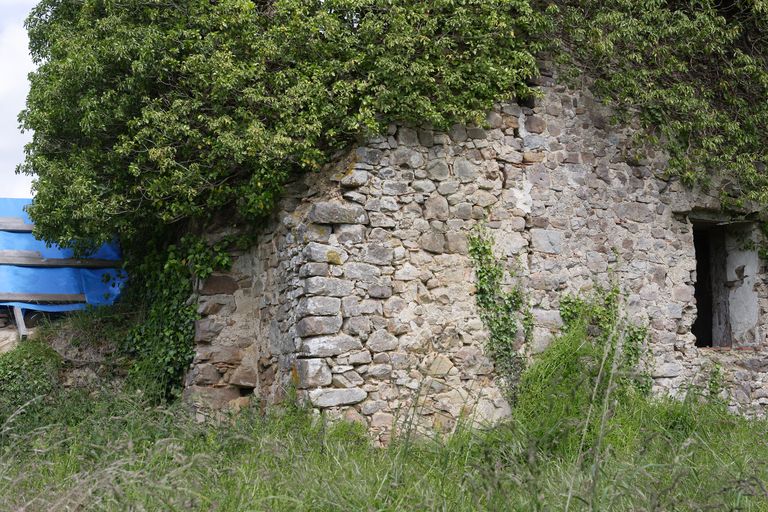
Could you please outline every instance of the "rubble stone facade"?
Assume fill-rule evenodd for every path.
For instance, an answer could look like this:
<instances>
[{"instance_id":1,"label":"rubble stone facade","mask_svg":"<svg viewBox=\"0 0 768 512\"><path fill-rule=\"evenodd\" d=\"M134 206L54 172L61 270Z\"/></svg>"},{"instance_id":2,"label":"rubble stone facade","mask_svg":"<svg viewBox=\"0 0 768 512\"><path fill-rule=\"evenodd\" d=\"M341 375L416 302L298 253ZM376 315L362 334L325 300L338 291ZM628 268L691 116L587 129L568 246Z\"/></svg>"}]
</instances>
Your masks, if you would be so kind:
<instances>
[{"instance_id":1,"label":"rubble stone facade","mask_svg":"<svg viewBox=\"0 0 768 512\"><path fill-rule=\"evenodd\" d=\"M543 351L562 327L557 305L564 293L579 293L614 279L626 293L626 307L633 319L648 326L652 371L656 391L679 394L705 380L714 360L723 363L733 405L759 413L768 405L768 363L764 351L768 297L764 262L751 255L759 233L749 222L738 224L743 244L729 258L729 289L742 290L738 310L750 302L753 312L732 320L743 324L728 351L696 347L692 326L696 316L694 222L719 223L730 220L718 212L719 200L664 177L665 155L650 151L642 161L629 156L633 128L611 126L610 113L585 90L574 91L543 78L542 97L531 108L508 102L489 112L485 127L455 125L447 134L419 127L391 126L387 135L373 138L324 171L307 175L289 186L274 217L249 251L236 253L233 268L200 284L195 360L187 378L187 398L200 407L239 406L252 395L263 405L281 401L292 382L312 405L330 415L363 422L383 442L398 422L410 416L421 429L449 432L461 417L482 423L498 421L511 413L495 382L492 362L484 355L485 332L475 304L473 267L468 256L467 236L476 224L484 223L495 239L497 254L516 270L533 312L535 327L530 353Z\"/></svg>"}]
</instances>

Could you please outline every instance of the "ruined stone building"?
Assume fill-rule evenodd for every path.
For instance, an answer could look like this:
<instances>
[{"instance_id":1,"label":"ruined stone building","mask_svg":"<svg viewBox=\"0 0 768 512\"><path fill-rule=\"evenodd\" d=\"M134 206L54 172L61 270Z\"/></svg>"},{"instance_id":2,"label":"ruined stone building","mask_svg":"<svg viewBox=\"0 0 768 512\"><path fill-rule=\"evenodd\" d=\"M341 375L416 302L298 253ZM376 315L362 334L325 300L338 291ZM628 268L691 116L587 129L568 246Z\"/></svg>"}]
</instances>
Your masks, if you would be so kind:
<instances>
[{"instance_id":1,"label":"ruined stone building","mask_svg":"<svg viewBox=\"0 0 768 512\"><path fill-rule=\"evenodd\" d=\"M309 174L289 186L275 215L251 250L236 254L232 269L200 283L195 360L186 380L187 398L200 407L224 408L253 395L265 405L280 400L293 381L302 396L331 416L364 421L375 435L387 436L394 423L411 411L423 428L448 432L462 416L480 422L498 421L511 413L495 382L492 362L484 354L485 331L475 304L473 267L467 252L467 236L475 224L484 223L494 238L498 255L517 269L535 320L531 354L544 350L562 326L557 304L565 292L578 293L615 279L626 293L626 306L633 319L648 326L654 390L680 395L690 384L698 384L716 361L723 366L733 406L758 413L768 404L768 364L762 351L768 326L764 325L768 300L764 264L758 257L759 230L750 212L722 214L718 199L664 177L665 154L651 152L641 161L631 159L627 150L634 130L609 124L610 113L585 90L571 90L544 76L541 97L532 105L502 104L489 113L484 128L455 125L448 133L394 125L386 135L375 137L323 172Z\"/></svg>"}]
</instances>

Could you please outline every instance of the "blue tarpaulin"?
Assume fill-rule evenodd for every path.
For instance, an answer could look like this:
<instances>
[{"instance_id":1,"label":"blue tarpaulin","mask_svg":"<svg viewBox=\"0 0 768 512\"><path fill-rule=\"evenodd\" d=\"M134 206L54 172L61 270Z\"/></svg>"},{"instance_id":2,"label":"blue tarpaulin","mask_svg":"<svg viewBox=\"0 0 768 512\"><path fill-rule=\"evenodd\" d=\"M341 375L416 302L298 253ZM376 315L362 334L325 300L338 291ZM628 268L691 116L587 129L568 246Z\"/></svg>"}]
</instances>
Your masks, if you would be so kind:
<instances>
[{"instance_id":1,"label":"blue tarpaulin","mask_svg":"<svg viewBox=\"0 0 768 512\"><path fill-rule=\"evenodd\" d=\"M38 251L45 258L69 258L73 257L73 252L69 249L63 249L57 246L46 247L45 242L36 239L29 233L20 233L0 231L0 250L15 250ZM120 260L121 256L119 246L110 244L101 247L95 252L88 257L93 258L111 260ZM1 204L4 199L0 199Z\"/></svg>"},{"instance_id":2,"label":"blue tarpaulin","mask_svg":"<svg viewBox=\"0 0 768 512\"><path fill-rule=\"evenodd\" d=\"M82 309L88 305L111 305L119 296L126 277L120 266L121 253L118 244L106 244L83 259L115 260L115 268L89 268L73 267L35 267L0 264L0 294L13 294L20 299L12 302L0 302L0 306L18 306L24 309L44 311L66 311ZM73 251L55 246L47 247L45 243L35 239L32 233L20 232L12 232L0 230L0 251L36 251L41 258L54 259L73 258ZM30 220L24 209L31 199L0 199L0 217L20 219L29 224ZM42 294L65 295L79 295L85 298L84 302L61 304L41 304L54 301L24 301L24 295L34 296Z\"/></svg>"}]
</instances>

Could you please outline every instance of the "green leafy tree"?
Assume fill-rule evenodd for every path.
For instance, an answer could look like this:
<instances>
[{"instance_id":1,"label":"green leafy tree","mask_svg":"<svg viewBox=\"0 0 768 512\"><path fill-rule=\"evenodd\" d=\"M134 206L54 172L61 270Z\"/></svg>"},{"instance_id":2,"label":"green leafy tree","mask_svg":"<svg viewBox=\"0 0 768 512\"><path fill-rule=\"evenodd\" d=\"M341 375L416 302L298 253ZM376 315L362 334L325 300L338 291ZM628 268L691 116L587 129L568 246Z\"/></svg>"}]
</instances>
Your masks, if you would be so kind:
<instances>
[{"instance_id":1,"label":"green leafy tree","mask_svg":"<svg viewBox=\"0 0 768 512\"><path fill-rule=\"evenodd\" d=\"M670 153L669 174L680 177L687 184L717 185L725 206L738 206L746 200L768 205L768 130L768 9L766 0L558 0L555 30L550 37L579 70L584 70L595 79L595 91L625 114L638 116L650 141L659 144Z\"/></svg>"},{"instance_id":2,"label":"green leafy tree","mask_svg":"<svg viewBox=\"0 0 768 512\"><path fill-rule=\"evenodd\" d=\"M532 94L525 82L537 73L530 34L545 22L525 0L216 0L42 0L27 19L32 56L39 69L32 74L27 106L20 116L23 127L35 131L21 170L35 176L36 199L30 210L38 235L49 241L86 249L117 234L125 241L137 240L170 226L203 219L225 206L236 205L239 212L253 218L269 212L290 173L316 170L334 153L360 137L376 133L393 120L445 126L452 122L479 119L498 97Z\"/></svg>"}]
</instances>

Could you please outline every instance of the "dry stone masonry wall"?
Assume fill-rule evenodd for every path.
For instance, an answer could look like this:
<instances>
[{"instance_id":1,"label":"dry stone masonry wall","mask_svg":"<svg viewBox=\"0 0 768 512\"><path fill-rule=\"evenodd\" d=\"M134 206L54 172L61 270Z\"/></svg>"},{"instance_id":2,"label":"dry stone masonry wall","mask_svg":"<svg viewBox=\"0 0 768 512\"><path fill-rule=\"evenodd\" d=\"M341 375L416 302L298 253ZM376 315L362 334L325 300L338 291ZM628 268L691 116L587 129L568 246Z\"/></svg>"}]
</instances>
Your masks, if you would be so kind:
<instances>
[{"instance_id":1,"label":"dry stone masonry wall","mask_svg":"<svg viewBox=\"0 0 768 512\"><path fill-rule=\"evenodd\" d=\"M768 401L768 363L760 351L767 326L754 326L751 339L735 340L734 345L751 350L725 353L696 348L691 328L696 312L694 293L696 266L691 218L716 212L719 202L703 193L687 191L679 182L663 179L664 155L651 152L644 161L634 161L627 155L632 128L613 128L607 121L610 113L586 92L569 90L544 77L541 97L532 109L509 102L489 113L485 127L454 126L447 134L420 127L391 126L387 135L374 138L328 169L291 183L275 217L250 251L237 253L231 272L214 275L200 286L195 360L187 378L187 397L202 410L241 406L253 397L263 405L281 401L292 384L312 405L330 415L362 422L384 443L397 423L412 416L420 429L449 432L461 417L481 423L499 421L511 413L494 380L493 365L483 351L486 334L475 305L473 272L466 240L474 225L484 222L494 237L498 255L519 273L531 305L535 324L531 353L543 351L560 330L559 301L565 292L578 293L615 278L627 293L627 307L634 319L649 326L652 373L657 391L678 394L690 383L704 380L714 358L725 363L733 402L759 412ZM760 319L764 319L768 298L762 261L747 283L756 292Z\"/></svg>"}]
</instances>

